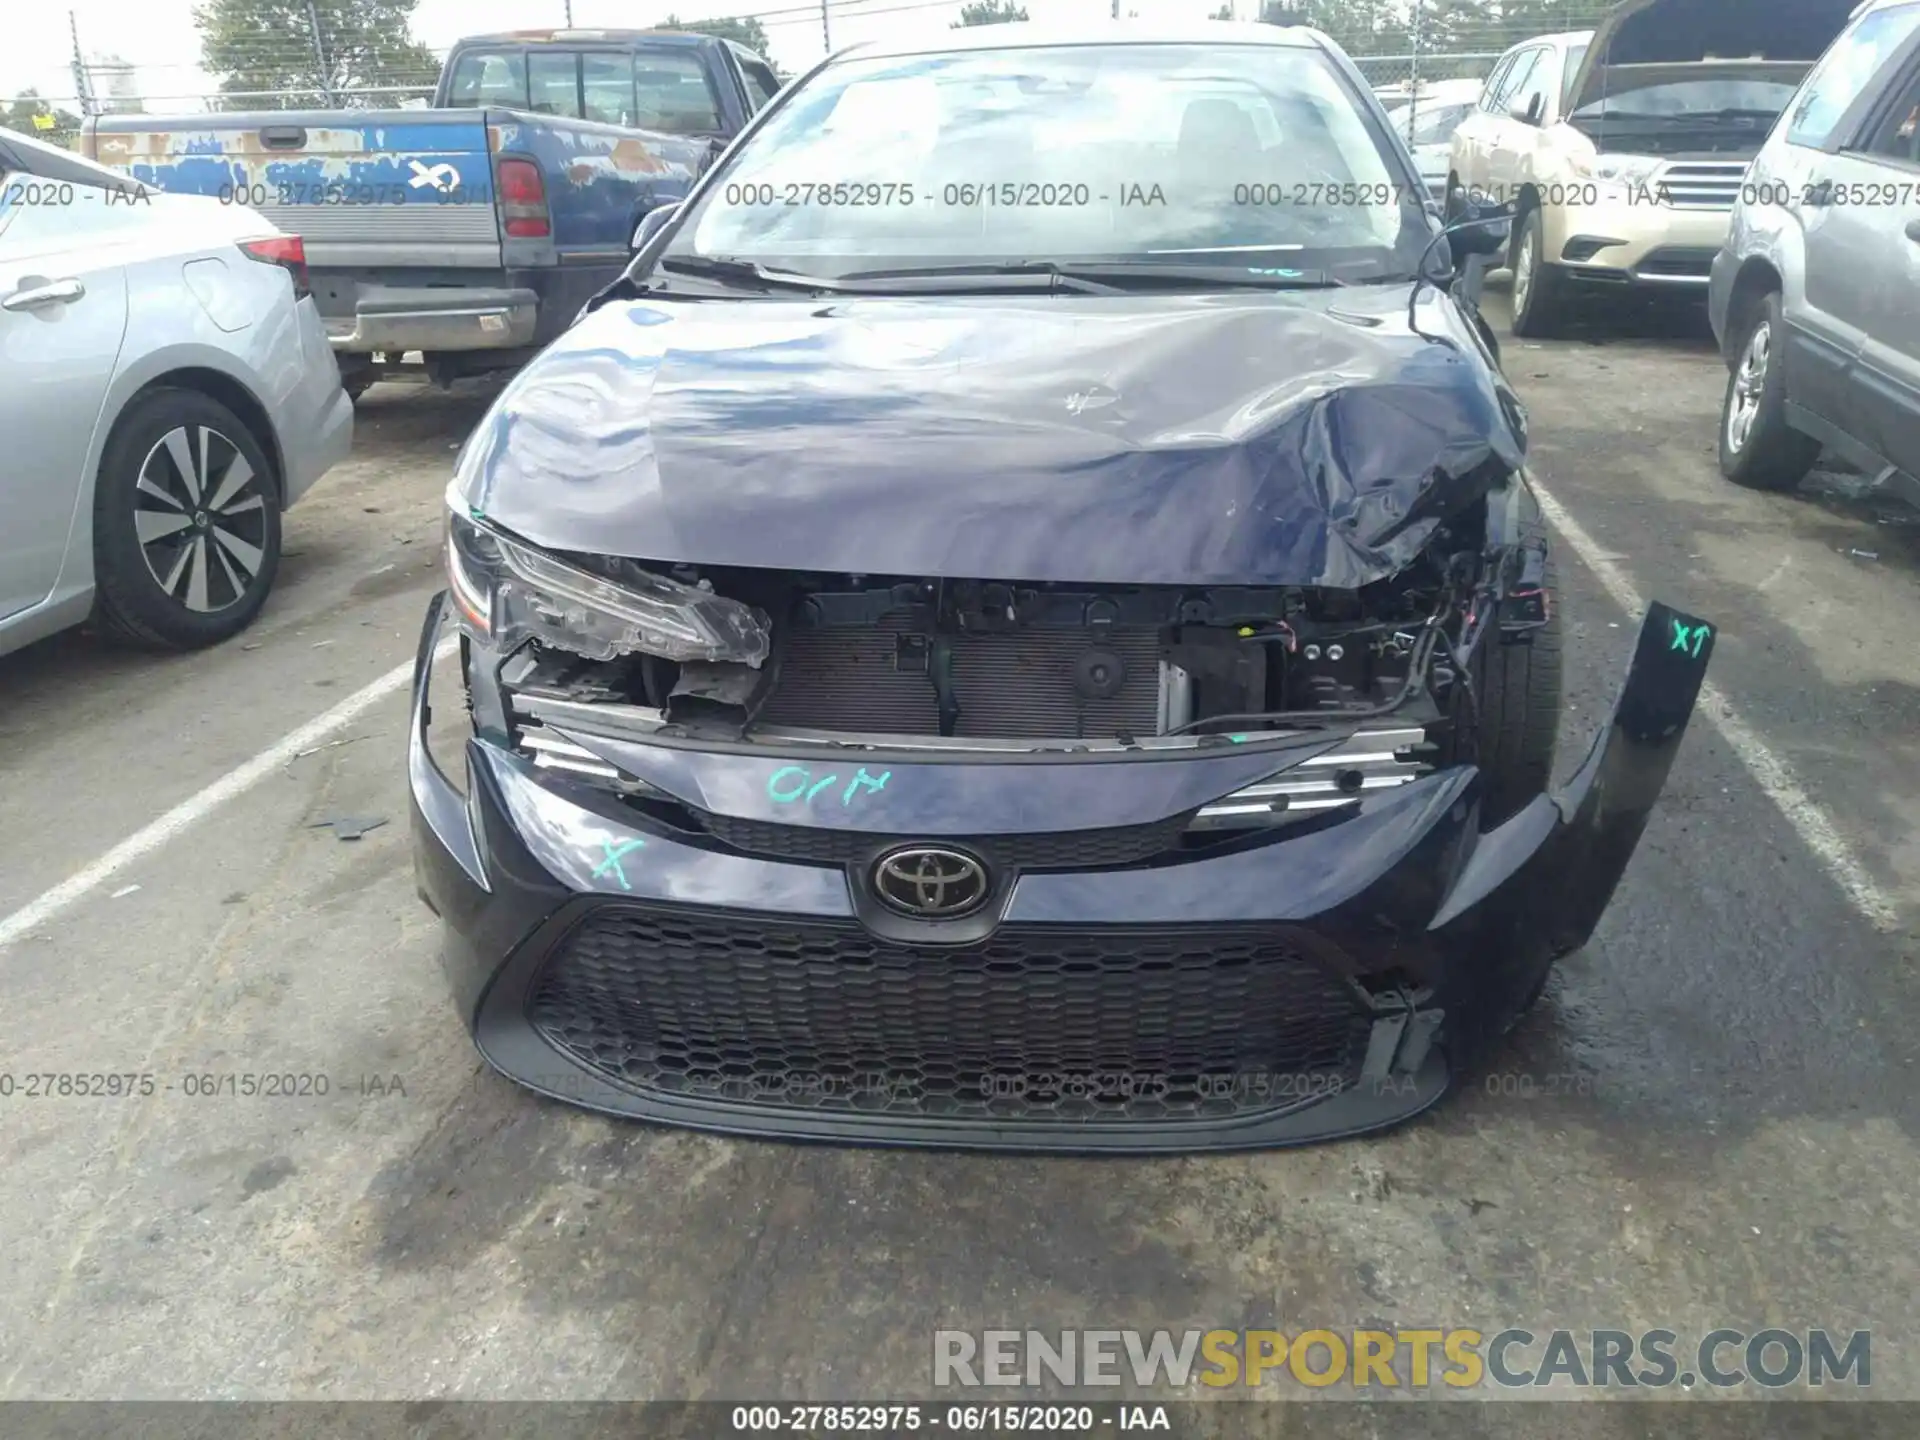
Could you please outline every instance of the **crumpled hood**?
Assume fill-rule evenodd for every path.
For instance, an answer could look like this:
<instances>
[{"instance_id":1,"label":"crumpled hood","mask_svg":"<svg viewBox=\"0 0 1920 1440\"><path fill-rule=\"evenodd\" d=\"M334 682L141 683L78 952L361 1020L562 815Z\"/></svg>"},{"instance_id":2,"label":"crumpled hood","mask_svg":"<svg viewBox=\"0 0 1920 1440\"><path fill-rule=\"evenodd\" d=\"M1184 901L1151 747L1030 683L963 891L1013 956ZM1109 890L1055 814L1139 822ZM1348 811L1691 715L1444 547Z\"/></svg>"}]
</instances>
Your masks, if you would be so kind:
<instances>
[{"instance_id":1,"label":"crumpled hood","mask_svg":"<svg viewBox=\"0 0 1920 1440\"><path fill-rule=\"evenodd\" d=\"M880 575L1124 584L1361 585L1398 571L1418 553L1436 523L1522 463L1521 411L1452 302L1429 290L1419 300L1417 333L1407 327L1407 286L1215 295L609 301L554 343L512 382L461 452L455 490L470 508L538 545L658 561Z\"/></svg>"},{"instance_id":2,"label":"crumpled hood","mask_svg":"<svg viewBox=\"0 0 1920 1440\"><path fill-rule=\"evenodd\" d=\"M1600 21L1569 91L1568 114L1598 101L1620 84L1620 76L1608 77L1609 67L1658 66L1676 69L1667 79L1687 78L1678 68L1704 62L1762 61L1796 62L1809 67L1841 32L1860 0L1626 0ZM1734 73L1723 65L1720 73Z\"/></svg>"}]
</instances>

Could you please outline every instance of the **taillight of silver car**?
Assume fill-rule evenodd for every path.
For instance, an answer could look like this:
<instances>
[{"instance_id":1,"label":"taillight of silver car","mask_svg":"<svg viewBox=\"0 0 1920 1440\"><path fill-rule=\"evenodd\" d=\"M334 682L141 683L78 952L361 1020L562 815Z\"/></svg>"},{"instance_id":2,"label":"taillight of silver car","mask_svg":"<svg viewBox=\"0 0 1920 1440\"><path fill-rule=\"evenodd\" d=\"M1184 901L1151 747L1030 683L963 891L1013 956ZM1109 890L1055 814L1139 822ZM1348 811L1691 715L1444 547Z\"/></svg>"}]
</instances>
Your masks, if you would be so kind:
<instances>
[{"instance_id":1,"label":"taillight of silver car","mask_svg":"<svg viewBox=\"0 0 1920 1440\"><path fill-rule=\"evenodd\" d=\"M276 236L271 238L242 242L239 248L252 259L268 264L276 265L286 270L292 278L296 300L311 294L303 240L297 236Z\"/></svg>"}]
</instances>

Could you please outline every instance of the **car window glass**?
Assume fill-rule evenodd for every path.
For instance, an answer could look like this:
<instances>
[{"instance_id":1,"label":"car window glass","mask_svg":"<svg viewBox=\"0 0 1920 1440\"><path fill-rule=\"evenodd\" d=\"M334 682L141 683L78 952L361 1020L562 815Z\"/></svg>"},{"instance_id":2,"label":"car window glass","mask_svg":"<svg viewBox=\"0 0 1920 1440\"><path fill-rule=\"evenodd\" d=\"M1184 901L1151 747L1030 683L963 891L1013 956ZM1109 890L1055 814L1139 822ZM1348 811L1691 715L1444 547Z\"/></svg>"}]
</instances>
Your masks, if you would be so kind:
<instances>
[{"instance_id":1,"label":"car window glass","mask_svg":"<svg viewBox=\"0 0 1920 1440\"><path fill-rule=\"evenodd\" d=\"M1826 144L1841 117L1920 22L1920 4L1908 4L1866 14L1835 42L1808 76L1792 104L1787 139L1792 144L1816 147Z\"/></svg>"},{"instance_id":2,"label":"car window glass","mask_svg":"<svg viewBox=\"0 0 1920 1440\"><path fill-rule=\"evenodd\" d=\"M579 118L578 52L543 51L532 52L528 57L529 107L534 113L549 114Z\"/></svg>"},{"instance_id":3,"label":"car window glass","mask_svg":"<svg viewBox=\"0 0 1920 1440\"><path fill-rule=\"evenodd\" d=\"M83 245L96 245L124 238L151 224L155 206L150 193L116 191L108 188L43 177L22 171L9 171L0 177L0 260L14 262L42 255L61 255Z\"/></svg>"},{"instance_id":4,"label":"car window glass","mask_svg":"<svg viewBox=\"0 0 1920 1440\"><path fill-rule=\"evenodd\" d=\"M1559 58L1552 50L1542 50L1509 102L1509 109L1525 113L1536 97L1539 103L1539 114L1544 117L1551 113L1560 82Z\"/></svg>"},{"instance_id":5,"label":"car window glass","mask_svg":"<svg viewBox=\"0 0 1920 1440\"><path fill-rule=\"evenodd\" d=\"M635 55L635 74L640 127L677 134L713 134L723 129L717 102L703 64L694 55L654 51Z\"/></svg>"},{"instance_id":6,"label":"car window glass","mask_svg":"<svg viewBox=\"0 0 1920 1440\"><path fill-rule=\"evenodd\" d=\"M756 111L771 101L781 88L771 68L758 62L742 59L740 65L745 76L752 101L752 108Z\"/></svg>"},{"instance_id":7,"label":"car window glass","mask_svg":"<svg viewBox=\"0 0 1920 1440\"><path fill-rule=\"evenodd\" d=\"M1488 77L1479 102L1479 108L1489 112L1493 111L1495 102L1518 55L1510 55L1497 62L1494 68Z\"/></svg>"},{"instance_id":8,"label":"car window glass","mask_svg":"<svg viewBox=\"0 0 1920 1440\"><path fill-rule=\"evenodd\" d=\"M1494 70L1486 79L1486 88L1480 89L1480 109L1494 109L1494 100L1499 100L1501 87L1507 82L1507 75L1513 74L1513 61L1519 60L1519 56L1508 56L1503 60L1494 60Z\"/></svg>"},{"instance_id":9,"label":"car window glass","mask_svg":"<svg viewBox=\"0 0 1920 1440\"><path fill-rule=\"evenodd\" d=\"M475 107L496 106L525 109L528 101L525 59L522 54L479 51L466 51L456 61L449 85L447 102L450 107Z\"/></svg>"},{"instance_id":10,"label":"car window glass","mask_svg":"<svg viewBox=\"0 0 1920 1440\"><path fill-rule=\"evenodd\" d=\"M636 124L632 63L625 53L589 52L581 56L581 81L585 118L605 123L627 126Z\"/></svg>"},{"instance_id":11,"label":"car window glass","mask_svg":"<svg viewBox=\"0 0 1920 1440\"><path fill-rule=\"evenodd\" d=\"M1886 115L1862 149L1864 153L1920 167L1920 72L1916 72L1903 85Z\"/></svg>"},{"instance_id":12,"label":"car window glass","mask_svg":"<svg viewBox=\"0 0 1920 1440\"><path fill-rule=\"evenodd\" d=\"M1525 53L1516 59L1515 65L1503 82L1501 95L1496 99L1495 112L1501 114L1510 114L1542 57L1543 51L1536 48Z\"/></svg>"}]
</instances>

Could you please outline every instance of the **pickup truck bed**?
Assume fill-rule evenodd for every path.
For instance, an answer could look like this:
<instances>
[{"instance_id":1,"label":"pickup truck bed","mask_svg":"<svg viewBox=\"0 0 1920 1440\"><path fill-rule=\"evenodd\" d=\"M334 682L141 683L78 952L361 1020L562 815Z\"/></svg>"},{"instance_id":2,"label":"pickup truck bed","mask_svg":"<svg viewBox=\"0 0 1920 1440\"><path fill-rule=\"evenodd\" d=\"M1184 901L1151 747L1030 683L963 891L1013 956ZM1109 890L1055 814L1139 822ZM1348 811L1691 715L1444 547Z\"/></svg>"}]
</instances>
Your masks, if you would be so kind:
<instances>
[{"instance_id":1,"label":"pickup truck bed","mask_svg":"<svg viewBox=\"0 0 1920 1440\"><path fill-rule=\"evenodd\" d=\"M304 241L313 291L346 376L415 350L461 371L512 366L569 325L584 302L625 268L633 226L654 205L682 197L710 150L710 142L550 115L471 109L226 113L187 117L106 116L86 122L84 153L166 191L197 193L254 209Z\"/></svg>"}]
</instances>

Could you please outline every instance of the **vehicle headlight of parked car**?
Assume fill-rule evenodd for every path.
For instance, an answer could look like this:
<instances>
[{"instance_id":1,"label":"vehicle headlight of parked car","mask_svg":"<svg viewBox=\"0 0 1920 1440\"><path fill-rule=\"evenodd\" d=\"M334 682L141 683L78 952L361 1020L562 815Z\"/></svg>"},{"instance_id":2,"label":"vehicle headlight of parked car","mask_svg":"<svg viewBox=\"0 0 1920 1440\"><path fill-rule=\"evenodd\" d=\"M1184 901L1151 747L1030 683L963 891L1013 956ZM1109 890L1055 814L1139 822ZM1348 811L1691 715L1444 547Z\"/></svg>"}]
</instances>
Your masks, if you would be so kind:
<instances>
[{"instance_id":1,"label":"vehicle headlight of parked car","mask_svg":"<svg viewBox=\"0 0 1920 1440\"><path fill-rule=\"evenodd\" d=\"M642 651L672 661L723 661L755 668L768 655L769 635L766 617L707 588L683 584L628 562L615 577L557 558L452 510L448 514L446 550L449 592L463 624L474 634L507 653L532 640L591 660L606 661Z\"/></svg>"}]
</instances>

